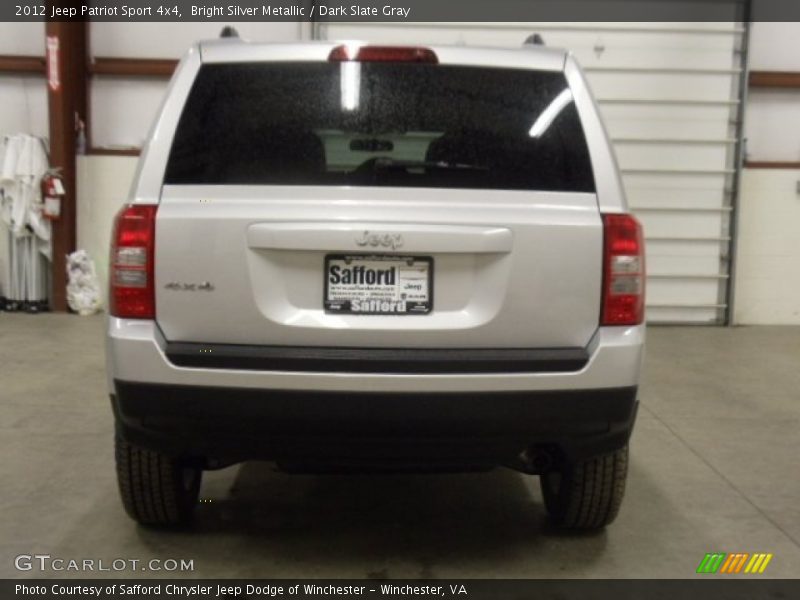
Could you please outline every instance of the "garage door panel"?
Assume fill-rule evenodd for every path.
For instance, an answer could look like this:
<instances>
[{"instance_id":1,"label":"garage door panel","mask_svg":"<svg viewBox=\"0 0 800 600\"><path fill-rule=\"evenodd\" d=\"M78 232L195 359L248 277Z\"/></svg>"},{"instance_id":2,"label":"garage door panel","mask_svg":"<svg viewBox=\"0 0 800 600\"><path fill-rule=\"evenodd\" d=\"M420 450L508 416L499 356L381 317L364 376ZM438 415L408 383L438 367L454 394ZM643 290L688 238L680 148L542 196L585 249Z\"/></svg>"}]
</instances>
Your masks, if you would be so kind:
<instances>
[{"instance_id":1,"label":"garage door panel","mask_svg":"<svg viewBox=\"0 0 800 600\"><path fill-rule=\"evenodd\" d=\"M714 304L718 302L718 281L711 279L707 280L686 278L680 281L680 285L675 285L676 279L665 279L649 278L647 284L647 291L648 303L655 305L677 305Z\"/></svg>"},{"instance_id":2,"label":"garage door panel","mask_svg":"<svg viewBox=\"0 0 800 600\"><path fill-rule=\"evenodd\" d=\"M589 69L608 66L632 68L661 69L684 69L688 64L694 68L717 69L730 69L732 65L731 49L734 36L700 36L690 33L596 32L561 32L556 30L541 33L549 45L567 48L574 53L584 67Z\"/></svg>"},{"instance_id":3,"label":"garage door panel","mask_svg":"<svg viewBox=\"0 0 800 600\"><path fill-rule=\"evenodd\" d=\"M656 104L638 105L634 103L614 103L600 99L599 102L606 126L612 139L627 138L649 138L686 140L709 139L726 139L730 137L730 128L728 121L731 107L725 104L706 106L688 103L684 105ZM682 99L688 102L694 100L688 90Z\"/></svg>"},{"instance_id":4,"label":"garage door panel","mask_svg":"<svg viewBox=\"0 0 800 600\"><path fill-rule=\"evenodd\" d=\"M687 66L685 72L641 72L631 73L612 71L596 71L588 70L587 75L593 91L600 97L624 97L630 99L647 99L656 98L670 100L681 100L686 98L687 90L691 90L691 97L698 100L728 101L730 97L730 92L732 73L721 73L691 72Z\"/></svg>"},{"instance_id":5,"label":"garage door panel","mask_svg":"<svg viewBox=\"0 0 800 600\"><path fill-rule=\"evenodd\" d=\"M720 264L720 258L717 253L708 253L688 256L668 253L656 254L648 253L646 257L648 272L653 276L671 276L677 274L684 274L692 276L703 276L718 275Z\"/></svg>"},{"instance_id":6,"label":"garage door panel","mask_svg":"<svg viewBox=\"0 0 800 600\"><path fill-rule=\"evenodd\" d=\"M688 64L697 69L727 70L731 68L731 52L728 44L724 49L700 51L698 62L698 49L691 47L684 48L672 47L648 48L642 44L619 44L605 36L595 36L580 46L559 43L554 35L552 41L554 46L570 48L586 69L590 71L612 65L619 68L644 69L686 69ZM602 54L597 52L602 49Z\"/></svg>"},{"instance_id":7,"label":"garage door panel","mask_svg":"<svg viewBox=\"0 0 800 600\"><path fill-rule=\"evenodd\" d=\"M679 169L683 170L706 169L722 169L726 167L728 150L727 146L720 144L689 144L637 141L635 142L616 142L615 148L620 167L625 168L658 169Z\"/></svg>"},{"instance_id":8,"label":"garage door panel","mask_svg":"<svg viewBox=\"0 0 800 600\"><path fill-rule=\"evenodd\" d=\"M672 238L647 240L645 246L647 266L650 279L654 279L659 276L668 277L672 280L671 284L680 287L682 283L680 276L687 276L696 277L701 276L708 277L710 281L723 282L727 275L723 268L727 262L725 251L727 244L722 241L711 240L707 241L691 240L685 240L677 238ZM652 299L648 297L648 303Z\"/></svg>"},{"instance_id":9,"label":"garage door panel","mask_svg":"<svg viewBox=\"0 0 800 600\"><path fill-rule=\"evenodd\" d=\"M664 173L652 172L642 173L622 168L623 180L625 184L626 190L632 187L643 188L641 187L673 190L676 195L689 191L695 192L700 191L723 193L727 188L728 178L730 174L704 171L690 172L668 172Z\"/></svg>"},{"instance_id":10,"label":"garage door panel","mask_svg":"<svg viewBox=\"0 0 800 600\"><path fill-rule=\"evenodd\" d=\"M642 223L649 239L665 238L670 239L683 237L690 238L710 238L719 237L722 229L723 214L706 213L698 214L692 212L656 213L643 212L635 214Z\"/></svg>"},{"instance_id":11,"label":"garage door panel","mask_svg":"<svg viewBox=\"0 0 800 600\"><path fill-rule=\"evenodd\" d=\"M679 237L674 237L667 240L659 239L646 239L645 245L646 249L647 257L658 255L681 257L686 261L695 260L699 257L712 257L718 260L722 255L721 248L725 242L716 239L712 239L703 242L693 239L684 241Z\"/></svg>"},{"instance_id":12,"label":"garage door panel","mask_svg":"<svg viewBox=\"0 0 800 600\"><path fill-rule=\"evenodd\" d=\"M687 188L678 192L672 188L644 186L643 187L627 186L626 191L628 201L630 206L634 211L641 210L681 210L701 212L706 211L715 211L724 212L728 196L723 190L702 188L696 189Z\"/></svg>"}]
</instances>

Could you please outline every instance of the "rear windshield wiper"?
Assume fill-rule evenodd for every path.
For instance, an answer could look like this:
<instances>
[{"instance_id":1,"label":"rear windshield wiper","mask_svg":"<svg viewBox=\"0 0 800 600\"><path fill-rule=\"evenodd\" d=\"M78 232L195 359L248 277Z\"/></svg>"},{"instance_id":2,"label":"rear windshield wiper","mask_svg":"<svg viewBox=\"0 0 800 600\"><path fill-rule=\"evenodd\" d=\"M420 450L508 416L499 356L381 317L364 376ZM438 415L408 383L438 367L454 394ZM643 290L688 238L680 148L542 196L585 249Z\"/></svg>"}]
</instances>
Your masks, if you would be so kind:
<instances>
[{"instance_id":1,"label":"rear windshield wiper","mask_svg":"<svg viewBox=\"0 0 800 600\"><path fill-rule=\"evenodd\" d=\"M405 170L417 168L422 168L430 170L481 171L489 171L488 167L464 163L441 161L409 160L394 159L387 157L376 157L367 160L357 167L354 172L372 172L386 170L402 169Z\"/></svg>"}]
</instances>

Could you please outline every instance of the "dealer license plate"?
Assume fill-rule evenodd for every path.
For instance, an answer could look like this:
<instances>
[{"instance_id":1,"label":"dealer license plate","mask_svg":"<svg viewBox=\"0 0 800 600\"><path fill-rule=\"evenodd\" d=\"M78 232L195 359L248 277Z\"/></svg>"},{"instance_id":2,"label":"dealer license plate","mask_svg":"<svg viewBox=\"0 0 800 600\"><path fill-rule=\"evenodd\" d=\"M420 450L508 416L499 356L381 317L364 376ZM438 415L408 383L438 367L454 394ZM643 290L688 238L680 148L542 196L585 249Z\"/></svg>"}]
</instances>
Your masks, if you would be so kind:
<instances>
[{"instance_id":1,"label":"dealer license plate","mask_svg":"<svg viewBox=\"0 0 800 600\"><path fill-rule=\"evenodd\" d=\"M326 312L340 314L391 315L428 314L432 309L432 289L433 261L431 257L374 255L326 255L325 260L324 305Z\"/></svg>"}]
</instances>

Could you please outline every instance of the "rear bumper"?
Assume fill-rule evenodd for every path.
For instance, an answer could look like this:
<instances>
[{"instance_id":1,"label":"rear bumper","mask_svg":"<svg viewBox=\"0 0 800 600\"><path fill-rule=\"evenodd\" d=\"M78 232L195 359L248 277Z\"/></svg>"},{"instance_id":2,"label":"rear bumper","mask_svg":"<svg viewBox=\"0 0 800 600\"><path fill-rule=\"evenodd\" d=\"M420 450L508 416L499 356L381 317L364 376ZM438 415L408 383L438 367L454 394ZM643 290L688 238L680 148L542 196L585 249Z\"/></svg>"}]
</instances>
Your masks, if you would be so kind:
<instances>
[{"instance_id":1,"label":"rear bumper","mask_svg":"<svg viewBox=\"0 0 800 600\"><path fill-rule=\"evenodd\" d=\"M374 460L429 465L436 459L444 463L488 465L506 463L532 445L554 446L562 454L574 459L613 451L627 443L636 415L636 395L644 341L645 326L599 329L579 356L551 355L544 351L425 351L423 361L410 358L404 351L377 350L373 358L317 349L303 349L275 354L271 349L209 348L223 354L208 362L194 345L168 344L154 322L110 318L107 339L108 378L119 434L134 443L172 454L213 459L228 462L250 459L309 462ZM427 360L439 361L436 373L427 371Z\"/></svg>"},{"instance_id":2,"label":"rear bumper","mask_svg":"<svg viewBox=\"0 0 800 600\"><path fill-rule=\"evenodd\" d=\"M232 462L250 459L262 459L288 463L333 463L364 462L485 466L511 463L520 453L533 445L555 449L560 456L575 459L611 452L627 444L637 412L636 387L574 391L415 394L362 392L356 393L245 389L150 384L116 381L112 401L119 434L128 441L170 454Z\"/></svg>"},{"instance_id":3,"label":"rear bumper","mask_svg":"<svg viewBox=\"0 0 800 600\"><path fill-rule=\"evenodd\" d=\"M113 380L181 386L342 392L409 393L486 392L585 390L638 386L645 336L645 326L599 328L582 352L582 356L567 369L550 365L546 368L530 367L524 371L472 370L468 372L408 373L387 371L381 367L368 372L354 370L346 366L335 370L313 369L299 369L290 365L258 365L230 362L219 364L202 364L175 357L171 360L167 353L177 345L166 342L154 321L109 318L106 338L108 384L113 394Z\"/></svg>"}]
</instances>

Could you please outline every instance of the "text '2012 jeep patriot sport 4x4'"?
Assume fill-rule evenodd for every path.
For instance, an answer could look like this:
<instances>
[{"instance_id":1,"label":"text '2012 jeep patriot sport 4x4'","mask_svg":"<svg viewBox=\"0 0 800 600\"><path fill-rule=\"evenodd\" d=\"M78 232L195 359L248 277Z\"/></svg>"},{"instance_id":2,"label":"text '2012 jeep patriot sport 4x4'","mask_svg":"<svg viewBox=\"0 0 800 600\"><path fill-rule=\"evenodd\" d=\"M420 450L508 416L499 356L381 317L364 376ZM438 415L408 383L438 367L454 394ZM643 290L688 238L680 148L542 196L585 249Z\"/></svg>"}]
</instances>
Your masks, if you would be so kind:
<instances>
[{"instance_id":1,"label":"text '2012 jeep patriot sport 4x4'","mask_svg":"<svg viewBox=\"0 0 800 600\"><path fill-rule=\"evenodd\" d=\"M623 494L643 346L644 249L640 226L628 212L612 149L584 77L570 53L538 46L512 50L459 47L400 47L334 43L252 44L230 39L197 44L180 62L141 158L129 201L117 215L112 243L107 359L116 430L117 471L124 507L141 524L187 523L197 501L201 471L252 459L270 460L288 471L359 469L474 470L502 465L540 476L546 508L557 524L573 528L598 528L615 519Z\"/></svg>"}]
</instances>

